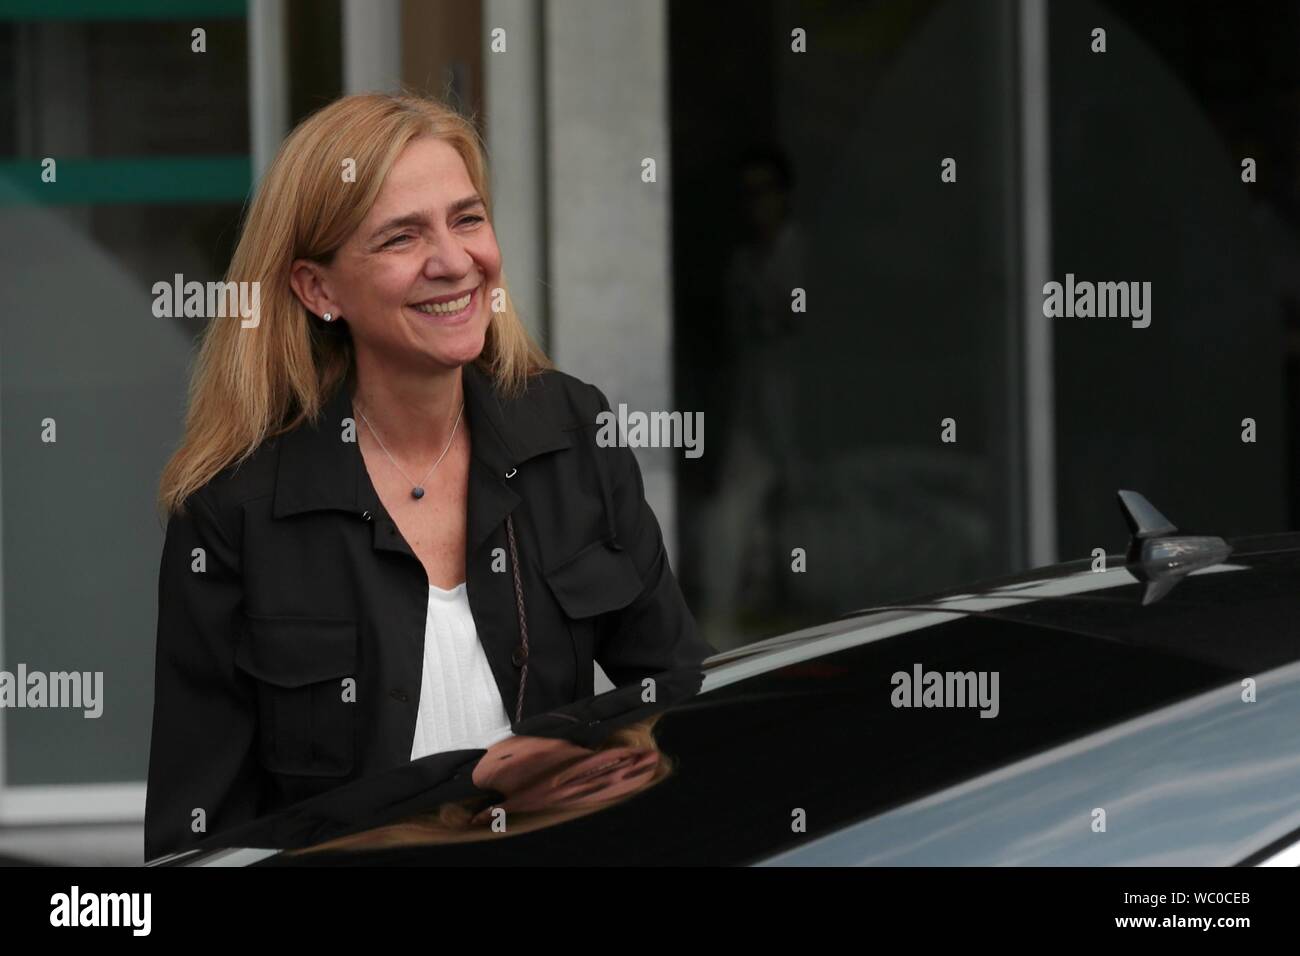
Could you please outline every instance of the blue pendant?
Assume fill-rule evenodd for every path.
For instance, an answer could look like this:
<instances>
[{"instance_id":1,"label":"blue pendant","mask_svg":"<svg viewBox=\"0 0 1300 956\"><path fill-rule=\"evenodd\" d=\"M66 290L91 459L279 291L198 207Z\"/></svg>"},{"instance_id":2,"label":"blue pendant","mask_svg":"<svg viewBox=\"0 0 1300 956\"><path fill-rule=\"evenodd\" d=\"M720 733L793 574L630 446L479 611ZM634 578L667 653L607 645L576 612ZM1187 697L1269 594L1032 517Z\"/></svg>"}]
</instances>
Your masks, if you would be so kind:
<instances>
[{"instance_id":1,"label":"blue pendant","mask_svg":"<svg viewBox=\"0 0 1300 956\"><path fill-rule=\"evenodd\" d=\"M412 493L413 498L418 499L422 498L425 493L424 488L416 486L418 487L413 488L411 493Z\"/></svg>"}]
</instances>

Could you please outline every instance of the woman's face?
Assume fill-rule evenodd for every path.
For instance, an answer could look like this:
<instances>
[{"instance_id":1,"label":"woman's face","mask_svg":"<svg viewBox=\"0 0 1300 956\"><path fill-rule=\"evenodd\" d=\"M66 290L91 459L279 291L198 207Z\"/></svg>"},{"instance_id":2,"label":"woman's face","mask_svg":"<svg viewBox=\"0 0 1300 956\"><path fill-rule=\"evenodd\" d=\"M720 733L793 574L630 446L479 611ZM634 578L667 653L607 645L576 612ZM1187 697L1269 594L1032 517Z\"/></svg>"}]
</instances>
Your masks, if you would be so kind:
<instances>
[{"instance_id":1,"label":"woman's face","mask_svg":"<svg viewBox=\"0 0 1300 956\"><path fill-rule=\"evenodd\" d=\"M481 354L490 317L490 292L500 284L501 256L492 227L459 153L445 141L426 136L412 140L395 161L370 212L325 268L321 288L336 314L347 320L360 360L391 367L409 366L426 372L429 366L459 367ZM442 304L469 295L468 303Z\"/></svg>"}]
</instances>

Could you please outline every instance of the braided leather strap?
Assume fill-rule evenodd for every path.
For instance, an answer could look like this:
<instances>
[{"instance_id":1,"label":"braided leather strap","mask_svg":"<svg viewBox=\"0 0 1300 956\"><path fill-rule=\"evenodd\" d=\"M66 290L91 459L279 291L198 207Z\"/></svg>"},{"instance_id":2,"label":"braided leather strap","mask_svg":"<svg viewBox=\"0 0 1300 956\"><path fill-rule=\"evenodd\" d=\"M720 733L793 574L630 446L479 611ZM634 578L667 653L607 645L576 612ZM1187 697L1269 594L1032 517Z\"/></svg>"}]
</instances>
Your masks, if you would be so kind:
<instances>
[{"instance_id":1,"label":"braided leather strap","mask_svg":"<svg viewBox=\"0 0 1300 956\"><path fill-rule=\"evenodd\" d=\"M516 542L511 515L507 515L506 526L509 544L520 633L521 637L522 663L515 715L516 725L522 718L522 709L525 689L528 673L528 636Z\"/></svg>"}]
</instances>

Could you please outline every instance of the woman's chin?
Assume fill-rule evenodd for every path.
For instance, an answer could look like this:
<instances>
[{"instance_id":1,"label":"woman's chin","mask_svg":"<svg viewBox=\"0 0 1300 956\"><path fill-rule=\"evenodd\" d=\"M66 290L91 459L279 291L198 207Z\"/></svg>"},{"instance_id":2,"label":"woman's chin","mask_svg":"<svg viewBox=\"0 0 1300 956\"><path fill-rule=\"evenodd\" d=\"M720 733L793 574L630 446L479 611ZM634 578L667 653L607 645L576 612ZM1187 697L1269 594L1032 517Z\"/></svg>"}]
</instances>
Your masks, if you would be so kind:
<instances>
[{"instance_id":1,"label":"woman's chin","mask_svg":"<svg viewBox=\"0 0 1300 956\"><path fill-rule=\"evenodd\" d=\"M481 330L476 334L469 334L455 337L455 341L442 341L437 343L428 351L441 364L447 366L461 366L476 360L481 354L485 345L485 336Z\"/></svg>"}]
</instances>

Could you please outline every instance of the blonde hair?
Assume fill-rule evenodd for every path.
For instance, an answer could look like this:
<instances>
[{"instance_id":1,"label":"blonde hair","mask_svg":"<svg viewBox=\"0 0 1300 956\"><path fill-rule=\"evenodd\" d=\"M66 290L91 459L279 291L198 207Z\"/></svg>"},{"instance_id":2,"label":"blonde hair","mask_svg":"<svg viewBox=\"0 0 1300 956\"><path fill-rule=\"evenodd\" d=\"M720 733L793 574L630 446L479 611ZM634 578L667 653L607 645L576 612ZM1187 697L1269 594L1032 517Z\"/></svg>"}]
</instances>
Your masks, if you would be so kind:
<instances>
[{"instance_id":1,"label":"blonde hair","mask_svg":"<svg viewBox=\"0 0 1300 956\"><path fill-rule=\"evenodd\" d=\"M292 261L301 257L327 263L368 214L395 160L410 141L421 136L435 136L457 149L492 221L492 208L484 146L473 121L441 103L420 95L372 93L342 97L302 121L284 141L252 200L225 282L260 282L259 323L247 329L227 318L208 321L189 386L184 438L163 470L157 502L163 516L182 510L186 499L228 466L243 462L266 440L316 418L329 397L353 373L355 357L350 331L317 323L293 293L289 281ZM520 394L529 377L554 366L520 322L501 271L505 308L492 314L482 353L475 360L504 396ZM347 160L355 162L355 181L344 182L341 173Z\"/></svg>"}]
</instances>

